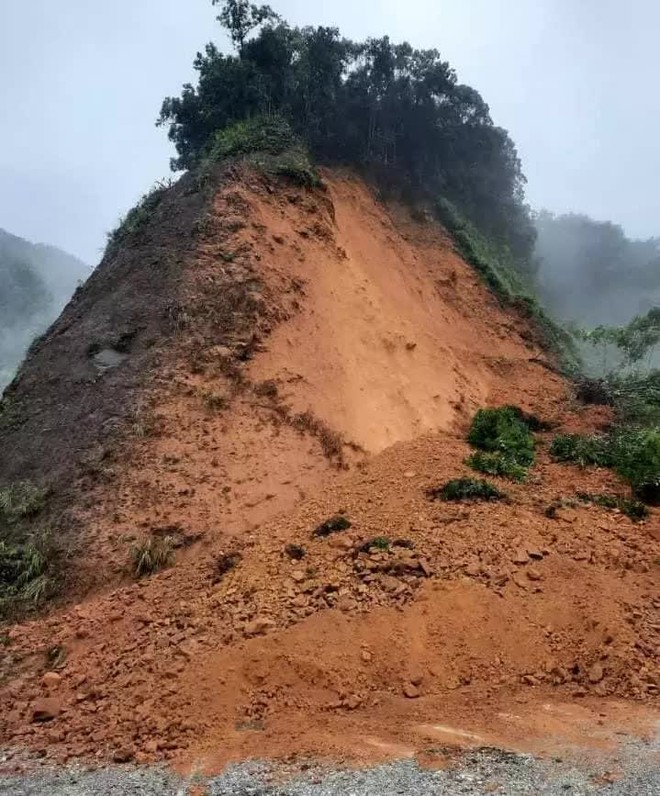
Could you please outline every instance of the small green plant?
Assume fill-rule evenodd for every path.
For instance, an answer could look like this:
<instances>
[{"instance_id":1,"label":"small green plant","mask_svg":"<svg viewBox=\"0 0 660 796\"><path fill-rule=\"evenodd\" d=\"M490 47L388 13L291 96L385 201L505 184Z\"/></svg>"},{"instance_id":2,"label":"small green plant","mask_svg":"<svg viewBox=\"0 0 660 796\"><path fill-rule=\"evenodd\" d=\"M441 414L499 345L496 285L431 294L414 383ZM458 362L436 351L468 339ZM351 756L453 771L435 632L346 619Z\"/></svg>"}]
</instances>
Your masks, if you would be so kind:
<instances>
[{"instance_id":1,"label":"small green plant","mask_svg":"<svg viewBox=\"0 0 660 796\"><path fill-rule=\"evenodd\" d=\"M171 565L174 559L174 540L168 536L150 536L134 545L131 551L131 557L133 573L138 578L155 573Z\"/></svg>"},{"instance_id":2,"label":"small green plant","mask_svg":"<svg viewBox=\"0 0 660 796\"><path fill-rule=\"evenodd\" d=\"M615 509L620 511L634 521L639 521L648 517L649 511L646 505L641 501L616 495L598 494L580 492L576 495L580 501L594 504L609 509Z\"/></svg>"},{"instance_id":3,"label":"small green plant","mask_svg":"<svg viewBox=\"0 0 660 796\"><path fill-rule=\"evenodd\" d=\"M376 537L364 543L360 548L360 552L368 553L372 550L387 551L390 549L391 544L388 538L384 537Z\"/></svg>"},{"instance_id":4,"label":"small green plant","mask_svg":"<svg viewBox=\"0 0 660 796\"><path fill-rule=\"evenodd\" d=\"M527 468L517 463L511 458L496 452L490 452L478 451L470 456L466 461L469 466L476 471L489 475L507 478L513 481L524 482L527 477Z\"/></svg>"},{"instance_id":5,"label":"small green plant","mask_svg":"<svg viewBox=\"0 0 660 796\"><path fill-rule=\"evenodd\" d=\"M505 499L506 495L491 483L485 480L469 478L460 478L451 480L441 487L428 490L427 495L430 500L441 500L446 502L471 501L496 501Z\"/></svg>"},{"instance_id":6,"label":"small green plant","mask_svg":"<svg viewBox=\"0 0 660 796\"><path fill-rule=\"evenodd\" d=\"M285 553L291 560L298 561L302 560L306 556L306 552L305 548L299 545L293 544L288 544L285 548Z\"/></svg>"},{"instance_id":7,"label":"small green plant","mask_svg":"<svg viewBox=\"0 0 660 796\"><path fill-rule=\"evenodd\" d=\"M315 529L313 535L321 538L329 536L333 534L347 530L351 527L351 523L344 515L336 515L322 523Z\"/></svg>"}]
</instances>

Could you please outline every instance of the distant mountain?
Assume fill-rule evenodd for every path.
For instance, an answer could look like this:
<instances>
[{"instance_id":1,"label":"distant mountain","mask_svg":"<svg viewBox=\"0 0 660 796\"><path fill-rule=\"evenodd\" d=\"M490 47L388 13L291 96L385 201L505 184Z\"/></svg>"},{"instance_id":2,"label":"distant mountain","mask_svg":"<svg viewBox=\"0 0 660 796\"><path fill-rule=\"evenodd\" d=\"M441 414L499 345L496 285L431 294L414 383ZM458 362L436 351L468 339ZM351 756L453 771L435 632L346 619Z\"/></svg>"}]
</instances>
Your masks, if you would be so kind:
<instances>
[{"instance_id":1,"label":"distant mountain","mask_svg":"<svg viewBox=\"0 0 660 796\"><path fill-rule=\"evenodd\" d=\"M78 284L86 279L91 268L75 257L55 247L43 244L34 244L0 229L0 391L8 383L34 337L44 331L55 319L72 294Z\"/></svg>"}]
</instances>

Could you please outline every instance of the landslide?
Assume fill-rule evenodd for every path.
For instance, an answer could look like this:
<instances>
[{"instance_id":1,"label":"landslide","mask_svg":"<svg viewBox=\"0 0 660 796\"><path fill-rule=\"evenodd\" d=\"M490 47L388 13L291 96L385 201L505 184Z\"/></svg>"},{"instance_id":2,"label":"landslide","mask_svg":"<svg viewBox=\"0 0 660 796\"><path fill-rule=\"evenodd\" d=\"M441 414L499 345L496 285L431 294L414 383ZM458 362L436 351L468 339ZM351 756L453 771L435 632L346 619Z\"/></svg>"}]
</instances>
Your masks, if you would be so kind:
<instances>
[{"instance_id":1,"label":"landslide","mask_svg":"<svg viewBox=\"0 0 660 796\"><path fill-rule=\"evenodd\" d=\"M96 273L33 351L10 391L3 417L3 449L20 452L1 461L0 482L27 478L50 486L52 521L76 551L67 561L68 597L88 595L78 604L9 629L0 661L0 741L62 757L182 760L296 753L354 755L356 739L376 735L375 749L428 745L420 728L449 713L478 729L514 701L614 696L653 700L657 694L657 575L660 545L657 511L643 524L586 504L545 513L559 497L621 489L609 472L580 470L550 462L541 434L539 461L528 484L502 484L510 500L499 504L446 504L429 501L426 491L468 473L465 431L480 406L514 403L565 430L592 429L608 417L577 408L526 319L505 310L458 254L444 229L398 205L384 206L355 176L324 172L325 188L310 189L236 166L220 170L200 186L190 174L164 195L151 217ZM176 566L136 582L130 571L130 546L155 536L176 540ZM323 538L314 530L335 514L349 518L350 528Z\"/></svg>"}]
</instances>

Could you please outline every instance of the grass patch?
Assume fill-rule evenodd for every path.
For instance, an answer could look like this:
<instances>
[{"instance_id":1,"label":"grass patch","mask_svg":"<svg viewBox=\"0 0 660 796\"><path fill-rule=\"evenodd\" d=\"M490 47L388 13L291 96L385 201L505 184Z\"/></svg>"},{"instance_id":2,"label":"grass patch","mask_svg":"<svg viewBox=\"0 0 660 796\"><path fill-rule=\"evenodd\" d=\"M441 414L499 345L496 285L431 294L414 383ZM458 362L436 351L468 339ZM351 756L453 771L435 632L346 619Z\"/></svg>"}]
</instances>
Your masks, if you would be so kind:
<instances>
[{"instance_id":1,"label":"grass patch","mask_svg":"<svg viewBox=\"0 0 660 796\"><path fill-rule=\"evenodd\" d=\"M40 488L29 482L19 482L0 489L0 529L4 526L13 525L21 520L35 516L44 508L47 496L47 490Z\"/></svg>"},{"instance_id":2,"label":"grass patch","mask_svg":"<svg viewBox=\"0 0 660 796\"><path fill-rule=\"evenodd\" d=\"M506 495L495 486L486 480L469 478L452 479L441 487L428 490L427 495L430 500L441 500L447 502L472 501L496 501L506 499Z\"/></svg>"},{"instance_id":3,"label":"grass patch","mask_svg":"<svg viewBox=\"0 0 660 796\"><path fill-rule=\"evenodd\" d=\"M48 573L50 557L45 538L38 541L12 544L6 541L0 541L0 616L5 615L21 606L37 606L50 594L51 582Z\"/></svg>"},{"instance_id":4,"label":"grass patch","mask_svg":"<svg viewBox=\"0 0 660 796\"><path fill-rule=\"evenodd\" d=\"M351 527L351 522L344 515L335 515L335 516L323 522L314 530L313 535L322 538L347 530Z\"/></svg>"},{"instance_id":5,"label":"grass patch","mask_svg":"<svg viewBox=\"0 0 660 796\"><path fill-rule=\"evenodd\" d=\"M576 495L580 501L597 505L607 509L618 510L634 521L639 521L648 517L649 511L646 505L638 500L615 495L599 494L595 494L580 492Z\"/></svg>"},{"instance_id":6,"label":"grass patch","mask_svg":"<svg viewBox=\"0 0 660 796\"><path fill-rule=\"evenodd\" d=\"M469 456L466 462L469 466L476 471L484 474L506 478L520 483L526 480L528 472L527 468L519 464L512 459L498 452L491 452L479 451Z\"/></svg>"},{"instance_id":7,"label":"grass patch","mask_svg":"<svg viewBox=\"0 0 660 796\"><path fill-rule=\"evenodd\" d=\"M175 183L170 179L158 181L148 193L144 194L137 204L120 220L116 229L109 233L104 256L114 255L119 247L126 239L142 230L150 219L160 204L168 189Z\"/></svg>"},{"instance_id":8,"label":"grass patch","mask_svg":"<svg viewBox=\"0 0 660 796\"><path fill-rule=\"evenodd\" d=\"M152 536L142 540L132 547L131 554L132 570L135 577L139 578L156 573L171 565L174 559L175 540L169 536Z\"/></svg>"}]
</instances>

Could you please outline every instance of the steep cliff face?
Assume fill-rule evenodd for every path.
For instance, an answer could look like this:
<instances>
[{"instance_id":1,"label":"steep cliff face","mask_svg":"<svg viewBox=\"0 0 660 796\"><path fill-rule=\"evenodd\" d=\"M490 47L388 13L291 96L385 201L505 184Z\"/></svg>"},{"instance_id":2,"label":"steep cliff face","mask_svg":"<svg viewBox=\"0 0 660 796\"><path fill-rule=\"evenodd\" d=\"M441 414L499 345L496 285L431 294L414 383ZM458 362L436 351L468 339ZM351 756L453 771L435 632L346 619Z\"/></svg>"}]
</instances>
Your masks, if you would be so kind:
<instances>
[{"instance_id":1,"label":"steep cliff face","mask_svg":"<svg viewBox=\"0 0 660 796\"><path fill-rule=\"evenodd\" d=\"M64 731L51 739L53 754L110 753L126 739L143 757L191 755L223 748L225 756L297 751L345 753L367 732L380 750L427 735L440 708L460 716L482 734L488 711L537 687L545 699L557 688L646 697L651 656L651 561L658 546L656 515L643 525L583 504L546 514L549 504L579 488L592 492L616 485L610 473L572 471L549 461L540 435L539 461L528 484L505 484L508 503L445 505L428 500L427 490L467 472L465 430L478 407L512 403L566 429L590 428L607 418L571 406L566 386L536 343L528 322L505 311L456 252L446 232L432 221L415 220L404 207L381 205L366 185L349 174L326 172L324 189L307 189L233 166L214 176L212 192L189 175L163 196L148 221L106 260L36 347L11 388L1 418L0 484L27 479L52 487L49 518L69 547L68 595L88 598L75 608L11 631L11 651L0 670L12 682L0 694L10 719L3 736L42 745L46 729L30 723L29 707L40 692L35 652L53 646L66 650L65 676L58 689ZM128 568L135 540L166 538L176 547L176 565L135 585ZM352 526L328 537L314 530L338 513ZM256 739L235 728L247 723L267 727ZM425 699L413 717L408 705L421 693Z\"/></svg>"}]
</instances>

